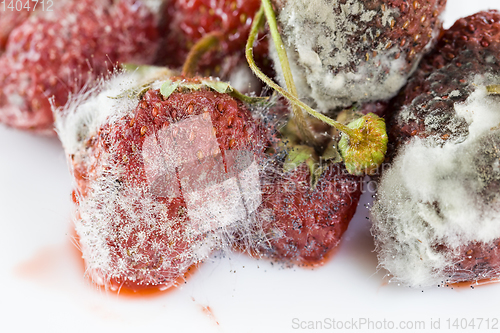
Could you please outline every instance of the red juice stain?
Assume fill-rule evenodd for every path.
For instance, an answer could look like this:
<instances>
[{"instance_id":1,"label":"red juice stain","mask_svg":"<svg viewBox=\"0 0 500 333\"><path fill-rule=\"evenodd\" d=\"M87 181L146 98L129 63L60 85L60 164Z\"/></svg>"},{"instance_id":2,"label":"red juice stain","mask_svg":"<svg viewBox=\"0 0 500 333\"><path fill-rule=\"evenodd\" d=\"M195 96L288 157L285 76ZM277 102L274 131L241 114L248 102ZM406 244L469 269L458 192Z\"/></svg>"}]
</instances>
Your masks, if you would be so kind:
<instances>
[{"instance_id":1,"label":"red juice stain","mask_svg":"<svg viewBox=\"0 0 500 333\"><path fill-rule=\"evenodd\" d=\"M216 319L210 306L205 306L199 305L203 313L205 314L219 326L220 326L219 322Z\"/></svg>"},{"instance_id":2,"label":"red juice stain","mask_svg":"<svg viewBox=\"0 0 500 333\"><path fill-rule=\"evenodd\" d=\"M169 287L161 286L162 285L156 286L130 285L122 285L116 281L111 281L111 287L106 288L106 291L115 294L120 297L129 298L152 298L161 297L167 294L176 290L176 288L186 283L189 278L196 272L198 268L198 264L196 264L189 267L186 273L179 277L174 281L173 285Z\"/></svg>"},{"instance_id":3,"label":"red juice stain","mask_svg":"<svg viewBox=\"0 0 500 333\"><path fill-rule=\"evenodd\" d=\"M496 279L485 279L481 280L475 281L470 281L456 282L443 285L448 288L459 290L470 289L474 289L478 287L483 287L492 285L496 284L500 282L500 280Z\"/></svg>"},{"instance_id":4,"label":"red juice stain","mask_svg":"<svg viewBox=\"0 0 500 333\"><path fill-rule=\"evenodd\" d=\"M21 263L16 267L14 272L17 276L41 282L46 285L61 285L65 278L63 275L72 269L78 269L84 275L85 268L81 259L81 254L75 246L73 232L71 231L65 242L58 244L45 246L37 251L34 256L26 261ZM78 266L67 265L74 262L78 264Z\"/></svg>"},{"instance_id":5,"label":"red juice stain","mask_svg":"<svg viewBox=\"0 0 500 333\"><path fill-rule=\"evenodd\" d=\"M206 306L199 304L197 304L203 313L209 317L213 322L219 326L221 326L220 325L213 312L210 306ZM196 302L195 298L193 297L191 297L192 301L195 302Z\"/></svg>"},{"instance_id":6,"label":"red juice stain","mask_svg":"<svg viewBox=\"0 0 500 333\"><path fill-rule=\"evenodd\" d=\"M382 279L380 285L377 289L377 293L381 288L388 286L389 286L390 282L390 277L389 275L385 275Z\"/></svg>"},{"instance_id":7,"label":"red juice stain","mask_svg":"<svg viewBox=\"0 0 500 333\"><path fill-rule=\"evenodd\" d=\"M41 249L36 253L34 257L18 265L15 269L15 274L20 277L24 278L35 279L46 278L50 277L50 268L54 266L55 257L60 253L60 248L56 246L50 246Z\"/></svg>"}]
</instances>

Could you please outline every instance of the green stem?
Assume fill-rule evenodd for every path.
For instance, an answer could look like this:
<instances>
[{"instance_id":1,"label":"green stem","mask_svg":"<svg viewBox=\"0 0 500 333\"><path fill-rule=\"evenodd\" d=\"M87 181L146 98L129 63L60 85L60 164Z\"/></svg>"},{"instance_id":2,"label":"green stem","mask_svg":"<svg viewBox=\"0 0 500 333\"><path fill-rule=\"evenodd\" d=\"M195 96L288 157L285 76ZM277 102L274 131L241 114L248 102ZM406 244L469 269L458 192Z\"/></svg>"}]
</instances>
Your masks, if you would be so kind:
<instances>
[{"instance_id":1,"label":"green stem","mask_svg":"<svg viewBox=\"0 0 500 333\"><path fill-rule=\"evenodd\" d=\"M217 31L206 35L196 42L196 43L190 50L187 57L182 69L182 75L187 77L191 77L195 74L198 67L199 61L204 54L218 45L220 41L221 37L221 32Z\"/></svg>"},{"instance_id":2,"label":"green stem","mask_svg":"<svg viewBox=\"0 0 500 333\"><path fill-rule=\"evenodd\" d=\"M265 83L272 88L277 91L290 101L293 105L301 108L308 112L312 116L334 127L348 136L352 139L362 140L353 130L342 124L314 110L300 100L292 93L285 90L264 74L257 66L253 57L253 45L260 29L264 23L264 18L266 3L266 1L268 2L268 6L271 6L269 0L266 0L262 0L263 4L255 16L253 22L248 40L246 46L245 54L250 67L256 76L260 78ZM271 31L271 35L273 30L279 35L277 28L276 21L273 11L274 21L274 28L272 27L272 23L268 21ZM286 54L282 41L281 44L276 46L279 55L281 51ZM301 110L293 115L297 118L297 113L303 116ZM272 7L267 9L272 11ZM290 72L289 65L288 66L288 72ZM287 82L286 75L284 80ZM288 64L288 60L286 60L286 64ZM276 42L273 37L274 42ZM281 42L281 37L279 39Z\"/></svg>"},{"instance_id":3,"label":"green stem","mask_svg":"<svg viewBox=\"0 0 500 333\"><path fill-rule=\"evenodd\" d=\"M292 95L297 97L298 95L291 71L286 51L277 26L276 17L270 1L262 1L262 5L270 30L273 41L275 45L285 81L287 89ZM316 142L314 134L310 129L305 115L302 109L296 105L292 103L292 114L300 132L305 142L316 146Z\"/></svg>"},{"instance_id":4,"label":"green stem","mask_svg":"<svg viewBox=\"0 0 500 333\"><path fill-rule=\"evenodd\" d=\"M277 54L282 68L285 81L287 89L293 96L298 96L297 91L290 68L290 67L286 51L278 29L277 24L275 13L269 0L262 0L262 5L269 27L273 41L276 47ZM302 110L298 109L296 112L302 114ZM298 108L295 104L293 108Z\"/></svg>"}]
</instances>

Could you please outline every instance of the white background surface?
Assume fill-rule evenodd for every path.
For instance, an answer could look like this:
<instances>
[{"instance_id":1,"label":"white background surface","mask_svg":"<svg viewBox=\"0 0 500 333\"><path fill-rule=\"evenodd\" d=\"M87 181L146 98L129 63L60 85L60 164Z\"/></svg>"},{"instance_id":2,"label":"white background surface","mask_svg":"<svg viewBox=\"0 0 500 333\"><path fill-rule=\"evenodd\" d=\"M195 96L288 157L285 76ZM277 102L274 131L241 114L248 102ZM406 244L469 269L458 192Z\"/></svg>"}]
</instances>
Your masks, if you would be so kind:
<instances>
[{"instance_id":1,"label":"white background surface","mask_svg":"<svg viewBox=\"0 0 500 333\"><path fill-rule=\"evenodd\" d=\"M474 288L451 288L411 289L387 283L384 278L385 271L378 271L367 219L368 210L363 206L370 198L366 195L336 254L324 267L311 270L275 267L265 260L256 261L239 254L231 254L229 258L216 258L206 263L181 287L156 297L142 298L125 298L98 290L83 278L82 264L71 242L70 201L71 182L62 148L56 138L39 137L0 126L0 287L0 325L7 328L6 332L182 332L288 332L305 331L293 329L293 318L303 321L322 321L327 318L348 321L364 318L374 321L392 321L397 326L401 322L424 321L426 330L404 330L408 332L435 332L440 330L430 328L430 321L441 320L441 331L458 332L500 331L500 322L495 330L475 329L447 329L447 319L466 318L500 319L498 300L500 296L500 283ZM444 25L448 27L458 18L486 8L500 9L500 0L449 0ZM386 330L358 329L349 331L365 332ZM211 313L204 308L210 307Z\"/></svg>"}]
</instances>

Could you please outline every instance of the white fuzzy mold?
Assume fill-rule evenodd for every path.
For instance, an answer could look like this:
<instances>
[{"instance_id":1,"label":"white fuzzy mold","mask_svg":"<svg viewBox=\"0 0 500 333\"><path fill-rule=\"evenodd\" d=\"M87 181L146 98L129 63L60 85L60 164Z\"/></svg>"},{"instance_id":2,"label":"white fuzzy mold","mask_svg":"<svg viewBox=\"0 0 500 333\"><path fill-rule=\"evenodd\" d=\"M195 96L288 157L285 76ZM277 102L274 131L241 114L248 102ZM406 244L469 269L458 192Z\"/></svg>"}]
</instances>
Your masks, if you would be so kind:
<instances>
[{"instance_id":1,"label":"white fuzzy mold","mask_svg":"<svg viewBox=\"0 0 500 333\"><path fill-rule=\"evenodd\" d=\"M340 107L347 107L356 102L365 102L388 99L394 96L405 83L416 67L418 61L414 61L410 69L406 59L407 54L401 51L400 46L379 42L380 29L375 27L375 22L381 22L385 29L390 30L396 18L401 15L399 9L384 5L381 10L367 10L361 0L286 0L279 12L278 19L299 96L314 107L323 112ZM284 82L276 51L271 47L271 53L280 82ZM436 26L433 32L435 38L438 33L440 27ZM434 38L424 47L424 51L428 50ZM420 59L421 55L417 54L416 60ZM361 48L367 51L360 54Z\"/></svg>"},{"instance_id":2,"label":"white fuzzy mold","mask_svg":"<svg viewBox=\"0 0 500 333\"><path fill-rule=\"evenodd\" d=\"M113 140L113 129L131 126L123 119L133 119L139 102L138 92L147 88L158 89L171 73L152 68L145 71L118 74L107 80L103 80L75 95L65 107L55 111L57 131L65 149L71 170L75 178L75 207L74 220L88 275L98 284L117 289L121 284L158 285L167 288L172 285L193 265L206 259L214 249L229 247L235 230L246 228L245 223L255 218L254 213L261 201L259 170L253 152L238 150L224 152L224 165L213 125L208 112L190 116L144 136L141 147L132 144L132 154L140 154L136 169L126 169L129 157L120 150L120 140ZM164 80L152 80L160 75ZM100 136L108 130L112 134ZM199 163L206 156L207 163ZM130 87L142 87L136 91Z\"/></svg>"},{"instance_id":3,"label":"white fuzzy mold","mask_svg":"<svg viewBox=\"0 0 500 333\"><path fill-rule=\"evenodd\" d=\"M473 272L458 272L467 247L471 244L485 244L491 248L496 248L494 241L500 238L500 194L495 189L500 183L500 107L498 96L488 96L484 86L478 86L465 102L455 104L456 117L466 119L469 133L462 142L451 141L444 143L432 137L412 139L408 144L401 148L391 167L383 175L379 185L377 197L371 212L373 224L372 232L375 238L380 265L389 271L395 282L414 287L423 287L467 280L479 280L483 278L498 278L498 272L482 270L480 274Z\"/></svg>"}]
</instances>

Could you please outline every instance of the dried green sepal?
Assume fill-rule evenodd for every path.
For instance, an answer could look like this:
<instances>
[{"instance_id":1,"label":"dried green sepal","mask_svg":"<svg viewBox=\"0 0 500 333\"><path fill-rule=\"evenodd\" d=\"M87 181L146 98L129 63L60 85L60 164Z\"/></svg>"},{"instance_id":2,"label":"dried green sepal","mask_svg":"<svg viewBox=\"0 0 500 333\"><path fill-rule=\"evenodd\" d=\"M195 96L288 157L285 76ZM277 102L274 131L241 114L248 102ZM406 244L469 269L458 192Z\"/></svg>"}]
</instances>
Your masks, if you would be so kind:
<instances>
[{"instance_id":1,"label":"dried green sepal","mask_svg":"<svg viewBox=\"0 0 500 333\"><path fill-rule=\"evenodd\" d=\"M175 81L177 82L172 82L171 80L167 80L161 85L160 90L160 92L165 99L168 99L171 94L179 87L180 83L181 82Z\"/></svg>"},{"instance_id":2,"label":"dried green sepal","mask_svg":"<svg viewBox=\"0 0 500 333\"><path fill-rule=\"evenodd\" d=\"M326 143L326 148L321 155L313 147L306 145L301 137L293 118L280 130L281 137L280 146L286 151L287 155L283 168L283 172L289 172L297 168L304 162L308 167L310 175L310 186L312 190L315 188L321 176L330 164L343 161L336 147L336 143L334 139L331 139L330 142Z\"/></svg>"},{"instance_id":3,"label":"dried green sepal","mask_svg":"<svg viewBox=\"0 0 500 333\"><path fill-rule=\"evenodd\" d=\"M138 84L131 88L126 90L122 93L116 96L108 96L108 98L115 99L120 99L125 97L133 99L133 98L137 98L141 99L144 94L149 90L154 82L165 80L165 78L171 77L176 75L176 72L169 69L165 67L142 65L126 64L122 64L121 67L126 72L134 72L139 75Z\"/></svg>"},{"instance_id":4,"label":"dried green sepal","mask_svg":"<svg viewBox=\"0 0 500 333\"><path fill-rule=\"evenodd\" d=\"M316 186L325 168L324 167L314 149L315 148L305 145L297 145L289 148L287 145L287 157L283 167L283 172L289 172L294 170L304 163L306 164L309 170L310 176L310 188L313 190Z\"/></svg>"},{"instance_id":5,"label":"dried green sepal","mask_svg":"<svg viewBox=\"0 0 500 333\"><path fill-rule=\"evenodd\" d=\"M243 102L247 104L265 104L269 102L269 98L267 97L254 97L248 96L234 89L228 94L232 97L242 101Z\"/></svg>"},{"instance_id":6,"label":"dried green sepal","mask_svg":"<svg viewBox=\"0 0 500 333\"><path fill-rule=\"evenodd\" d=\"M321 157L321 159L325 161L329 161L331 163L337 163L342 162L342 158L339 152L335 146L336 141L335 143L332 139L332 142L331 142L323 153Z\"/></svg>"},{"instance_id":7,"label":"dried green sepal","mask_svg":"<svg viewBox=\"0 0 500 333\"><path fill-rule=\"evenodd\" d=\"M218 92L223 94L232 92L234 90L233 89L229 83L221 81L209 80L205 80L201 82L206 86Z\"/></svg>"},{"instance_id":8,"label":"dried green sepal","mask_svg":"<svg viewBox=\"0 0 500 333\"><path fill-rule=\"evenodd\" d=\"M314 164L314 160L318 158L317 157L314 148L304 145L298 145L289 148L287 152L287 157L283 167L284 172L288 172L293 170L297 168L301 164L306 162L309 166L310 163L307 163L307 161L312 159Z\"/></svg>"},{"instance_id":9,"label":"dried green sepal","mask_svg":"<svg viewBox=\"0 0 500 333\"><path fill-rule=\"evenodd\" d=\"M361 113L354 108L343 109L338 115L337 114L336 121L343 124L348 124L358 119L363 116L365 115Z\"/></svg>"},{"instance_id":10,"label":"dried green sepal","mask_svg":"<svg viewBox=\"0 0 500 333\"><path fill-rule=\"evenodd\" d=\"M206 80L202 83L217 92L222 93L228 94L232 97L238 99L247 104L258 104L266 103L270 100L266 97L251 97L243 94L237 90L232 87L229 83L221 81Z\"/></svg>"}]
</instances>

